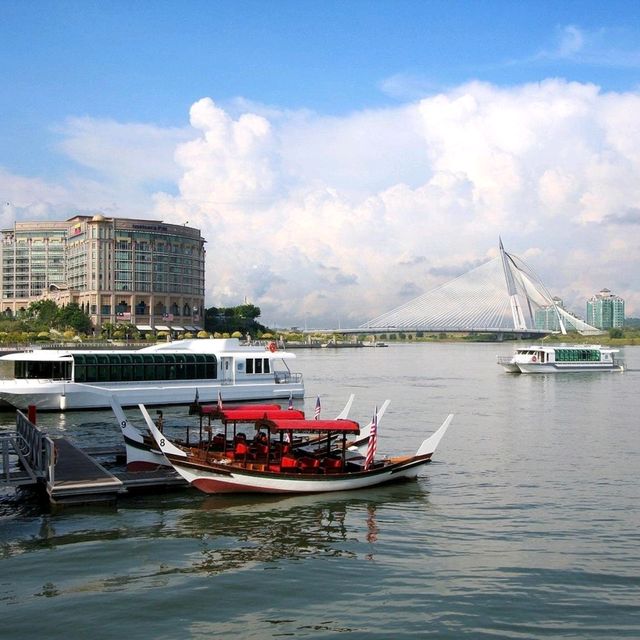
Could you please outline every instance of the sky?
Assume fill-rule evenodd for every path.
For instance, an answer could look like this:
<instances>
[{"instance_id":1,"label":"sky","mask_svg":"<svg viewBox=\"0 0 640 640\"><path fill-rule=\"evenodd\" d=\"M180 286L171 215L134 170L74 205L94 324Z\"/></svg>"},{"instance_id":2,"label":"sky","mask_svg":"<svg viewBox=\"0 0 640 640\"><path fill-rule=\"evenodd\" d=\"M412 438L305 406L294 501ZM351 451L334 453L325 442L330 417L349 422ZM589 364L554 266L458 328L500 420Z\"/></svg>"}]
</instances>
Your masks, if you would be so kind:
<instances>
[{"instance_id":1,"label":"sky","mask_svg":"<svg viewBox=\"0 0 640 640\"><path fill-rule=\"evenodd\" d=\"M248 301L262 308L261 320L272 327L353 328L497 256L499 236L508 251L522 257L565 306L585 318L587 299L604 287L625 298L627 316L640 316L640 8L638 2L373 0L188 1L0 0L0 223L5 229L22 220L63 220L79 213L150 219L198 227L207 241L206 306L234 306Z\"/></svg>"}]
</instances>

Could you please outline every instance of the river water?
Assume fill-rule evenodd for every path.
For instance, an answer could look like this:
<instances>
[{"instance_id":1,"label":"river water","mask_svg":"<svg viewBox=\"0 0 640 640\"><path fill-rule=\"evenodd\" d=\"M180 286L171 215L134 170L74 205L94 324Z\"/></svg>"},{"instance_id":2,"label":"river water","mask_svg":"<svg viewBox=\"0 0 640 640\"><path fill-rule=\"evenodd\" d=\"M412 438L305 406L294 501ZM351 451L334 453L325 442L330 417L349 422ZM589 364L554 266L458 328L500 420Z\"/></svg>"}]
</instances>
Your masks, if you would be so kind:
<instances>
[{"instance_id":1,"label":"river water","mask_svg":"<svg viewBox=\"0 0 640 640\"><path fill-rule=\"evenodd\" d=\"M312 415L317 394L321 398L323 418L337 414L351 392L357 394L350 416L364 423L387 397L393 401L379 426L379 453L410 452L452 412L456 416L433 461L415 482L352 493L296 497L208 496L189 490L121 499L117 508L84 509L50 513L35 500L6 490L0 497L0 633L5 640L32 638L152 639L271 638L561 638L640 638L640 423L640 346L623 349L629 372L532 376L503 373L494 356L512 353L513 344L460 344L438 343L355 349L299 351L296 368L305 374L307 393L303 406ZM109 411L39 415L39 422L55 435L63 434L80 442L118 442L119 431ZM183 409L166 409L165 423L176 426L184 422ZM0 415L0 424L13 425L13 414Z\"/></svg>"}]
</instances>

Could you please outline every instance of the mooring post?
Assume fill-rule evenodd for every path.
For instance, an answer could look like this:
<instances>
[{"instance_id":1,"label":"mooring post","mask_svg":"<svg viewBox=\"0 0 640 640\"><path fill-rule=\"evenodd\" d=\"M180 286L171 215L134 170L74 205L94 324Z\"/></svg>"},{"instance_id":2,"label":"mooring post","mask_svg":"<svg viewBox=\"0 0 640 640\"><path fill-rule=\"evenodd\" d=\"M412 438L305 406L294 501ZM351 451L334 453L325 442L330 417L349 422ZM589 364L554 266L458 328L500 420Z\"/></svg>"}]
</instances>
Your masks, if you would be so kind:
<instances>
[{"instance_id":1,"label":"mooring post","mask_svg":"<svg viewBox=\"0 0 640 640\"><path fill-rule=\"evenodd\" d=\"M37 416L36 415L36 406L34 405L28 405L28 420L34 425L36 425Z\"/></svg>"}]
</instances>

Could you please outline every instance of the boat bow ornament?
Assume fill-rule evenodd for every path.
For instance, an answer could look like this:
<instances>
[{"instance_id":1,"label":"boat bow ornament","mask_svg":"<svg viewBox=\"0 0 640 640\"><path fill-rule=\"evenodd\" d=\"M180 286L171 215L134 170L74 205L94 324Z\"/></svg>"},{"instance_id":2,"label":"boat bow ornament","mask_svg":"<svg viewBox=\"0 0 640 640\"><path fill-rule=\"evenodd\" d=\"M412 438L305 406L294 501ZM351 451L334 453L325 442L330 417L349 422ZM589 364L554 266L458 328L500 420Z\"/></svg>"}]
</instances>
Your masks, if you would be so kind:
<instances>
[{"instance_id":1,"label":"boat bow ornament","mask_svg":"<svg viewBox=\"0 0 640 640\"><path fill-rule=\"evenodd\" d=\"M598 334L602 332L569 313L559 306L536 274L523 260L505 251L500 239L498 256L466 273L414 299L361 325L360 330L447 331L453 332L460 331L546 333L550 331L536 324L536 311L551 312L555 317L558 330L565 335L568 329L574 329L583 334Z\"/></svg>"}]
</instances>

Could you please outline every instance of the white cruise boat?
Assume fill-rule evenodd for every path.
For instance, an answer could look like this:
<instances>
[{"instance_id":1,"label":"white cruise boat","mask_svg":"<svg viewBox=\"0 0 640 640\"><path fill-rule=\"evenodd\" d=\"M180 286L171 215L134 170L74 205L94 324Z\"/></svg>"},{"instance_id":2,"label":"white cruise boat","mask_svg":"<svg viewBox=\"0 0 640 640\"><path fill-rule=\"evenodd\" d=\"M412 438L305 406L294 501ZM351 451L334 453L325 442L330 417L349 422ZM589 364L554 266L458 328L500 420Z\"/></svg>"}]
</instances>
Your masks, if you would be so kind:
<instances>
[{"instance_id":1,"label":"white cruise boat","mask_svg":"<svg viewBox=\"0 0 640 640\"><path fill-rule=\"evenodd\" d=\"M596 345L585 345L581 344L571 345L560 344L558 345L534 345L518 348L512 357L498 356L497 361L507 372L518 373L544 373L606 371L624 371L624 362L616 359L615 354L620 350Z\"/></svg>"},{"instance_id":2,"label":"white cruise boat","mask_svg":"<svg viewBox=\"0 0 640 640\"><path fill-rule=\"evenodd\" d=\"M304 397L303 374L291 372L287 363L297 357L293 353L277 349L276 344L244 346L236 339L194 339L157 344L137 350L56 350L38 349L4 355L0 360L14 363L14 377L0 380L0 402L24 410L31 404L40 410L62 411L67 410L109 408L111 394L116 395L123 406L133 406L140 403L154 405L189 404L197 398L200 402L215 402L220 394L224 401L266 400Z\"/></svg>"}]
</instances>

